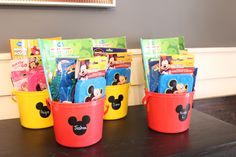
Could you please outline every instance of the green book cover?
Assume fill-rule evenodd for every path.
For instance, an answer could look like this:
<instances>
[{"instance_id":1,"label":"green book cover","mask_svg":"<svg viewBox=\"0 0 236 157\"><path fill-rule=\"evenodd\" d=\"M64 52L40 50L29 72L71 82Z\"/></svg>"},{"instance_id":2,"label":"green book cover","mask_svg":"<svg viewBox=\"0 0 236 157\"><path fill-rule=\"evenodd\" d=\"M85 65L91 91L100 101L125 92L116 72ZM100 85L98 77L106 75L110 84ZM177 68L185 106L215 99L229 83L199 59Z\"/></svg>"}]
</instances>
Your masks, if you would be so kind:
<instances>
[{"instance_id":1,"label":"green book cover","mask_svg":"<svg viewBox=\"0 0 236 157\"><path fill-rule=\"evenodd\" d=\"M56 58L84 58L93 57L93 42L91 38L87 38L89 39L82 39L62 40L52 40L40 39L38 40L44 69L45 76L49 93L50 97L51 100L55 100L52 98L57 97L54 95L60 94L54 91L54 87L55 83L53 83L53 79L55 82L57 77L56 74Z\"/></svg>"},{"instance_id":2,"label":"green book cover","mask_svg":"<svg viewBox=\"0 0 236 157\"><path fill-rule=\"evenodd\" d=\"M124 36L120 37L109 38L99 39L93 39L93 47L100 47L115 48L127 48L126 41L126 37Z\"/></svg>"},{"instance_id":3,"label":"green book cover","mask_svg":"<svg viewBox=\"0 0 236 157\"><path fill-rule=\"evenodd\" d=\"M144 69L145 75L146 87L149 91L149 69L148 65L149 60L155 58L155 59L159 59L160 54L179 54L180 46L180 45L183 40L181 42L178 37L173 37L175 38L170 38L152 39L140 39L141 44L142 56Z\"/></svg>"},{"instance_id":4,"label":"green book cover","mask_svg":"<svg viewBox=\"0 0 236 157\"><path fill-rule=\"evenodd\" d=\"M179 49L181 50L185 50L185 40L183 36L180 36L178 37L179 41Z\"/></svg>"}]
</instances>

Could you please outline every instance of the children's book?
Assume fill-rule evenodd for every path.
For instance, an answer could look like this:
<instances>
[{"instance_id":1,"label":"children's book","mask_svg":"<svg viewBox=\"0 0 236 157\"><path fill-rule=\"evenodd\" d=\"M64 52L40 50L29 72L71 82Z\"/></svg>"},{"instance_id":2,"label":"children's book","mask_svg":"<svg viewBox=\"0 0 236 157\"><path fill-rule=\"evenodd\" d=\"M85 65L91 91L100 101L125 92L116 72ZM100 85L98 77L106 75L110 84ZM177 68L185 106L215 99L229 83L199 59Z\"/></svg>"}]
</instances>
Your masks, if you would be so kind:
<instances>
[{"instance_id":1,"label":"children's book","mask_svg":"<svg viewBox=\"0 0 236 157\"><path fill-rule=\"evenodd\" d=\"M49 92L49 93L51 100L53 100L52 98L54 94L56 95L59 93L55 93L53 89L55 84L58 84L54 82L60 81L58 77L56 75L56 58L85 58L92 57L93 55L93 45L91 37L86 39L82 39L62 40L54 40L38 39L39 43L40 51L42 59L43 66Z\"/></svg>"},{"instance_id":2,"label":"children's book","mask_svg":"<svg viewBox=\"0 0 236 157\"><path fill-rule=\"evenodd\" d=\"M11 58L13 59L17 59L33 57L38 57L40 56L40 52L38 44L38 40L36 39L10 39L10 44ZM55 40L61 40L61 37L56 37L52 38L46 38L44 39Z\"/></svg>"},{"instance_id":3,"label":"children's book","mask_svg":"<svg viewBox=\"0 0 236 157\"><path fill-rule=\"evenodd\" d=\"M179 50L186 50L185 47L185 40L183 36L180 36L178 37L179 41Z\"/></svg>"},{"instance_id":4,"label":"children's book","mask_svg":"<svg viewBox=\"0 0 236 157\"><path fill-rule=\"evenodd\" d=\"M149 59L154 58L159 59L159 56L162 54L179 54L180 46L179 44L181 43L178 37L174 37L176 38L171 38L153 39L141 39L141 44L143 63L145 75L146 87L150 91L149 86L150 81L149 76L150 78L149 71L149 64L148 66Z\"/></svg>"},{"instance_id":5,"label":"children's book","mask_svg":"<svg viewBox=\"0 0 236 157\"><path fill-rule=\"evenodd\" d=\"M124 36L120 37L109 38L99 39L93 39L93 47L97 47L110 48L127 48L126 41L126 37Z\"/></svg>"}]
</instances>

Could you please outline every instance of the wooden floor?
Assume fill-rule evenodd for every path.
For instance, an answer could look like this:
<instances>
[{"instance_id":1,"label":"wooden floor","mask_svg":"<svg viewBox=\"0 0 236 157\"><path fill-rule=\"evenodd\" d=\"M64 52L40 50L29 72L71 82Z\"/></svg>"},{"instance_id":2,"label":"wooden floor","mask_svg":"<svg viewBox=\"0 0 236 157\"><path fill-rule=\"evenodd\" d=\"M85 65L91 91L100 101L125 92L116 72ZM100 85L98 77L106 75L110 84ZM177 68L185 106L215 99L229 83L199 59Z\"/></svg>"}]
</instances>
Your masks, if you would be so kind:
<instances>
[{"instance_id":1,"label":"wooden floor","mask_svg":"<svg viewBox=\"0 0 236 157\"><path fill-rule=\"evenodd\" d=\"M211 115L217 118L232 124L236 125L236 95L232 96L222 97L217 98L213 98L197 100L194 101L194 107L195 109Z\"/></svg>"}]
</instances>

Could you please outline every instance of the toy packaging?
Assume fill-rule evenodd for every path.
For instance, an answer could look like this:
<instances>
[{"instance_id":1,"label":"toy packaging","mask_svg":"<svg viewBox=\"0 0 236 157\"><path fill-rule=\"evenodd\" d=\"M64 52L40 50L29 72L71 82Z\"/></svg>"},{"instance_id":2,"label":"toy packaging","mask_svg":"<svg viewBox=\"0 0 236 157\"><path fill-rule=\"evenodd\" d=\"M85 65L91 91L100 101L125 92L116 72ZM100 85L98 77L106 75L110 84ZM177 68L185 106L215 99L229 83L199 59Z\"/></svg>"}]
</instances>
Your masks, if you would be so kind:
<instances>
[{"instance_id":1,"label":"toy packaging","mask_svg":"<svg viewBox=\"0 0 236 157\"><path fill-rule=\"evenodd\" d=\"M149 64L150 78L150 82L149 87L150 91L154 92L158 92L158 85L159 69L159 60L154 58L155 59L149 59Z\"/></svg>"},{"instance_id":2,"label":"toy packaging","mask_svg":"<svg viewBox=\"0 0 236 157\"><path fill-rule=\"evenodd\" d=\"M106 75L106 85L110 86L111 85L120 85L125 84L130 82L130 76L131 72L129 68L120 68L116 69L108 69Z\"/></svg>"},{"instance_id":3,"label":"toy packaging","mask_svg":"<svg viewBox=\"0 0 236 157\"><path fill-rule=\"evenodd\" d=\"M105 75L107 63L107 57L103 56L97 56L97 57L82 59L78 59L76 65L75 74L75 78L79 80L86 80L90 78L99 77L104 77Z\"/></svg>"},{"instance_id":4,"label":"toy packaging","mask_svg":"<svg viewBox=\"0 0 236 157\"><path fill-rule=\"evenodd\" d=\"M59 101L64 102L72 102L73 100L73 92L75 85L76 81L75 80L75 69L76 59L64 58L58 58L56 59L57 65L56 77L61 77L58 81L57 79L56 82L57 84L57 80L58 82L59 83L53 91L59 93ZM54 98L58 98L58 95L57 97Z\"/></svg>"},{"instance_id":5,"label":"toy packaging","mask_svg":"<svg viewBox=\"0 0 236 157\"><path fill-rule=\"evenodd\" d=\"M141 39L141 44L143 63L145 75L146 86L148 89L149 91L149 85L150 81L149 78L150 76L148 63L149 59L154 58L160 59L159 58L159 56L162 54L179 54L179 44L180 42L178 37L174 38L170 38L154 39ZM182 42L182 39L181 40Z\"/></svg>"},{"instance_id":6,"label":"toy packaging","mask_svg":"<svg viewBox=\"0 0 236 157\"><path fill-rule=\"evenodd\" d=\"M178 55L161 55L160 57L160 61L159 70L161 74L169 74L182 73L186 73L193 74L194 70L194 55L192 54L180 54Z\"/></svg>"},{"instance_id":7,"label":"toy packaging","mask_svg":"<svg viewBox=\"0 0 236 157\"><path fill-rule=\"evenodd\" d=\"M36 57L32 57L28 58L19 59L11 60L10 63L11 77L15 90L26 91L41 91L45 89L46 89L46 83L43 68L41 64L40 58Z\"/></svg>"},{"instance_id":8,"label":"toy packaging","mask_svg":"<svg viewBox=\"0 0 236 157\"><path fill-rule=\"evenodd\" d=\"M158 93L174 94L178 93L182 93L191 92L193 87L193 75L189 74L172 74L166 75L164 74L159 76Z\"/></svg>"},{"instance_id":9,"label":"toy packaging","mask_svg":"<svg viewBox=\"0 0 236 157\"><path fill-rule=\"evenodd\" d=\"M104 97L105 93L106 81L104 77L96 77L98 78L93 78L86 80L78 80L76 84L74 99L74 102L77 103L93 101L98 99L102 97Z\"/></svg>"},{"instance_id":10,"label":"toy packaging","mask_svg":"<svg viewBox=\"0 0 236 157\"><path fill-rule=\"evenodd\" d=\"M11 75L11 79L14 89L18 91L28 91L28 71L12 71L10 75Z\"/></svg>"},{"instance_id":11,"label":"toy packaging","mask_svg":"<svg viewBox=\"0 0 236 157\"><path fill-rule=\"evenodd\" d=\"M131 66L132 58L132 54L131 52L127 52L125 53L114 53L108 54L108 62L107 69L122 68L127 68Z\"/></svg>"}]
</instances>

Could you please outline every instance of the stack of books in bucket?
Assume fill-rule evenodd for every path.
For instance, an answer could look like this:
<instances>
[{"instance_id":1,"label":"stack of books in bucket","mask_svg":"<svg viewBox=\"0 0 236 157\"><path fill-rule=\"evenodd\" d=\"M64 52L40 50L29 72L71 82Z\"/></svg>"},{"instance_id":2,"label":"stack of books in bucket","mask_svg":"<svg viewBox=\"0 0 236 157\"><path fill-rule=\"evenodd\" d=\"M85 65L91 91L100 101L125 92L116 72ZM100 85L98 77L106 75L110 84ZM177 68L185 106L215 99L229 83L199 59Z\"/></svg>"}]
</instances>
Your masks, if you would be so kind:
<instances>
[{"instance_id":1,"label":"stack of books in bucket","mask_svg":"<svg viewBox=\"0 0 236 157\"><path fill-rule=\"evenodd\" d=\"M189 128L192 110L192 107L197 70L194 66L194 55L189 53L185 48L184 37L175 37L173 38L149 39L141 39L141 44L146 86L145 91L145 96L143 99L143 103L147 108L148 126L152 129L159 132L168 133L179 133L188 130Z\"/></svg>"}]
</instances>

